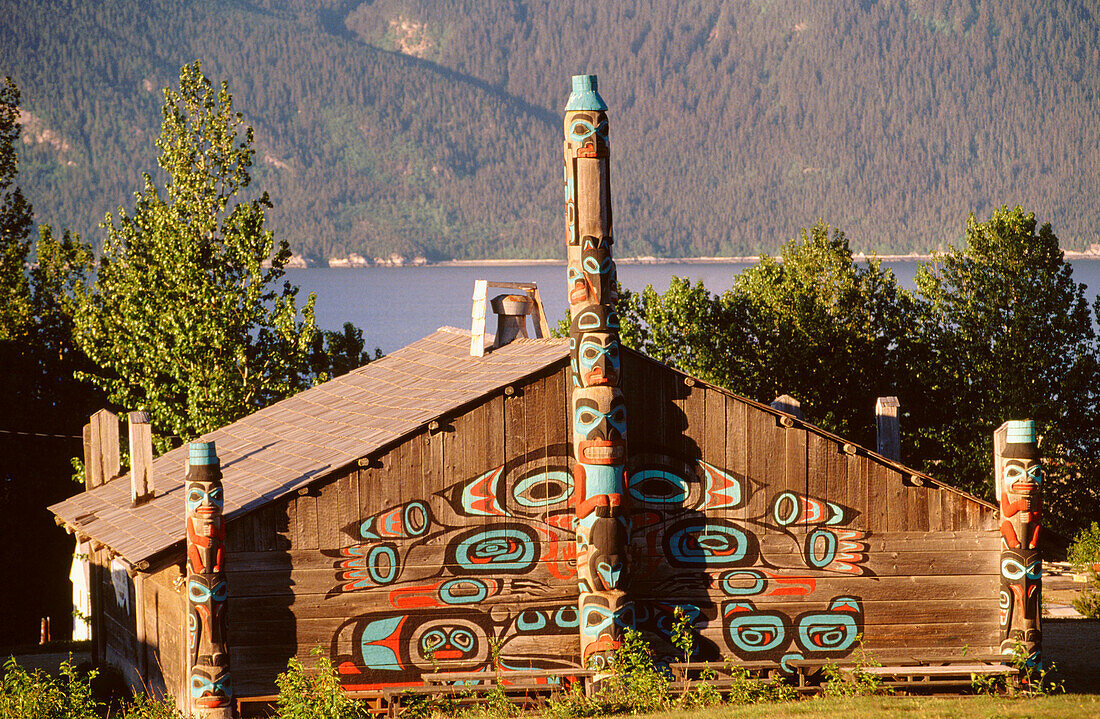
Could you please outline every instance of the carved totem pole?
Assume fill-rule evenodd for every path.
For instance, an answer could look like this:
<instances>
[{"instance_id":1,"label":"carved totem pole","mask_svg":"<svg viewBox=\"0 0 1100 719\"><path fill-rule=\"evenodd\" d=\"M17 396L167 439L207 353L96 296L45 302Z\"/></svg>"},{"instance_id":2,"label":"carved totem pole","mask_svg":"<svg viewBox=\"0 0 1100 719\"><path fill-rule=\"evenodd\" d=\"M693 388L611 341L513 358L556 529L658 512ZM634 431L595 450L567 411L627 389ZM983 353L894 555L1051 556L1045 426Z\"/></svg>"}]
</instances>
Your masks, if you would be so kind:
<instances>
[{"instance_id":1,"label":"carved totem pole","mask_svg":"<svg viewBox=\"0 0 1100 719\"><path fill-rule=\"evenodd\" d=\"M1001 652L1011 654L1018 643L1022 645L1028 667L1039 667L1041 660L1041 583L1042 563L1040 549L1041 490L1042 474L1033 421L1028 420L1007 422L994 433L994 445L997 499L1000 506L1002 539L1000 604Z\"/></svg>"},{"instance_id":2,"label":"carved totem pole","mask_svg":"<svg viewBox=\"0 0 1100 719\"><path fill-rule=\"evenodd\" d=\"M571 358L571 408L574 456L574 496L577 520L576 549L579 596L581 655L586 666L606 668L612 650L620 644L623 627L633 625L626 595L629 518L624 502L624 472L627 432L624 400L620 388L619 323L615 309L616 276L612 253L613 240L609 164L609 141L606 105L598 93L596 76L581 75L572 77L572 91L565 110L564 177L567 212L568 289L572 321L570 338Z\"/></svg>"},{"instance_id":3,"label":"carved totem pole","mask_svg":"<svg viewBox=\"0 0 1100 719\"><path fill-rule=\"evenodd\" d=\"M223 490L220 465L213 442L192 442L189 447L189 467L185 482L188 616L188 642L189 684L191 711L198 717L223 719L232 716L232 697L226 623L227 583L225 573L225 534L223 518Z\"/></svg>"}]
</instances>

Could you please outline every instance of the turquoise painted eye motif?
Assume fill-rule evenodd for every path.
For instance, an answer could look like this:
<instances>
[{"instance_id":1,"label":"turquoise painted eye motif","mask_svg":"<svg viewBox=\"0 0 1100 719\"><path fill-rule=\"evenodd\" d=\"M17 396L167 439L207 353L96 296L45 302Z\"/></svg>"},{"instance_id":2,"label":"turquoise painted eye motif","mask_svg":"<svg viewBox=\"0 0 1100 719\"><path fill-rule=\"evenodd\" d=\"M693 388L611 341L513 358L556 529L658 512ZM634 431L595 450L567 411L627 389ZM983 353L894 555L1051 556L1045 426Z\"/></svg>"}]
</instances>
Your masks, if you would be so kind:
<instances>
[{"instance_id":1,"label":"turquoise painted eye motif","mask_svg":"<svg viewBox=\"0 0 1100 719\"><path fill-rule=\"evenodd\" d=\"M646 469L635 472L631 475L628 482L628 487L631 495L636 499L643 502L654 504L680 504L687 498L689 489L687 480L680 476L670 471L658 469Z\"/></svg>"},{"instance_id":2,"label":"turquoise painted eye motif","mask_svg":"<svg viewBox=\"0 0 1100 719\"><path fill-rule=\"evenodd\" d=\"M570 124L570 139L575 142L581 142L595 135L607 142L608 124L606 120L601 121L594 125L590 122L586 120L577 118Z\"/></svg>"}]
</instances>

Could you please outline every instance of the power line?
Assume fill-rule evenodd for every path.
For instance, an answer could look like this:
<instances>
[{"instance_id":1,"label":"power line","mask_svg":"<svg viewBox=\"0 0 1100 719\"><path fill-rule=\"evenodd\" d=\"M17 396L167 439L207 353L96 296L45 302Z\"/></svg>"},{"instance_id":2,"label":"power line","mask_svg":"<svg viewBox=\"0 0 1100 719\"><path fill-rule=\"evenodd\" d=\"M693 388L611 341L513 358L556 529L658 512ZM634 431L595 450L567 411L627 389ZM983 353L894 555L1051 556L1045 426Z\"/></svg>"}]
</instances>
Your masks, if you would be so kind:
<instances>
[{"instance_id":1,"label":"power line","mask_svg":"<svg viewBox=\"0 0 1100 719\"><path fill-rule=\"evenodd\" d=\"M79 439L82 440L83 436L77 435L57 434L49 433L29 432L13 430L0 429L0 434L16 435L21 436L49 437L54 438Z\"/></svg>"}]
</instances>

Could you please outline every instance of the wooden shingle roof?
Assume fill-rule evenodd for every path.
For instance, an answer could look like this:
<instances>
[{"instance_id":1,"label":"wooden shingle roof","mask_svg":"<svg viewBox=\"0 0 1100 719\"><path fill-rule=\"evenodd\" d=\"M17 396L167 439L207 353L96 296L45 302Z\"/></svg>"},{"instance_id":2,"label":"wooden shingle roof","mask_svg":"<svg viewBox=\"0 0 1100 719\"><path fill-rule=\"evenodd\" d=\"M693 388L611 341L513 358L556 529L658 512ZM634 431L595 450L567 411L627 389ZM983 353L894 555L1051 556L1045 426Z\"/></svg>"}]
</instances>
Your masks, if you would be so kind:
<instances>
[{"instance_id":1,"label":"wooden shingle roof","mask_svg":"<svg viewBox=\"0 0 1100 719\"><path fill-rule=\"evenodd\" d=\"M567 340L518 339L479 358L469 355L470 333L445 327L437 332L381 359L267 407L200 438L214 443L222 465L226 519L252 510L349 465L431 422L481 397L567 358ZM136 566L184 540L183 483L187 450L185 445L154 459L151 473L156 497L140 507L131 507L129 480L127 474L48 508L71 528L109 547Z\"/></svg>"}]
</instances>

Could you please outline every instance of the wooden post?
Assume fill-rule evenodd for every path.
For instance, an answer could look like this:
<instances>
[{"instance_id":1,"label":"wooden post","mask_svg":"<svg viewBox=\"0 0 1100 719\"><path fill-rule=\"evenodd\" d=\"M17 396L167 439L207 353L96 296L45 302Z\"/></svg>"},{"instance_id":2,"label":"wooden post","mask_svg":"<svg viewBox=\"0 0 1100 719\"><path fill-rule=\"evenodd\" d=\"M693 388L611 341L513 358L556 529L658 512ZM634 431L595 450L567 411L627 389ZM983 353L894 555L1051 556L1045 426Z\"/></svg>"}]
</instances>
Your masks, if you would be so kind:
<instances>
[{"instance_id":1,"label":"wooden post","mask_svg":"<svg viewBox=\"0 0 1100 719\"><path fill-rule=\"evenodd\" d=\"M877 398L875 411L876 415L877 452L884 457L896 461L900 461L900 435L899 412L900 404L896 396L889 396Z\"/></svg>"},{"instance_id":2,"label":"wooden post","mask_svg":"<svg viewBox=\"0 0 1100 719\"><path fill-rule=\"evenodd\" d=\"M188 615L188 675L191 712L201 719L224 719L233 715L232 693L227 636L227 582L225 572L225 535L223 517L224 501L220 465L213 442L192 442L189 446L188 469L185 484L185 506Z\"/></svg>"},{"instance_id":3,"label":"wooden post","mask_svg":"<svg viewBox=\"0 0 1100 719\"><path fill-rule=\"evenodd\" d=\"M131 498L132 506L138 506L150 500L154 495L150 474L152 463L152 447L150 417L147 412L139 411L128 413L128 429L131 469L130 473L131 483Z\"/></svg>"},{"instance_id":4,"label":"wooden post","mask_svg":"<svg viewBox=\"0 0 1100 719\"><path fill-rule=\"evenodd\" d=\"M473 302L471 316L471 343L470 352L471 356L480 357L484 356L484 335L486 312L487 280L476 280L472 298Z\"/></svg>"},{"instance_id":5,"label":"wooden post","mask_svg":"<svg viewBox=\"0 0 1100 719\"><path fill-rule=\"evenodd\" d=\"M770 406L778 410L791 415L799 419L804 419L799 400L789 395L785 394L776 398L772 401Z\"/></svg>"},{"instance_id":6,"label":"wooden post","mask_svg":"<svg viewBox=\"0 0 1100 719\"><path fill-rule=\"evenodd\" d=\"M581 658L586 666L606 670L614 650L620 645L624 626L632 624L625 589L628 583L627 551L630 527L624 485L627 431L619 352L619 321L615 310L616 273L612 255L613 240L609 164L609 137L606 105L599 95L596 76L582 75L572 77L572 91L565 110L564 175L567 209L568 285L572 322L570 337L574 466L574 496L576 500L576 553L579 593Z\"/></svg>"},{"instance_id":7,"label":"wooden post","mask_svg":"<svg viewBox=\"0 0 1100 719\"><path fill-rule=\"evenodd\" d=\"M86 489L91 489L99 486L119 475L121 470L119 451L119 425L117 415L105 409L101 409L91 416L85 446Z\"/></svg>"},{"instance_id":8,"label":"wooden post","mask_svg":"<svg viewBox=\"0 0 1100 719\"><path fill-rule=\"evenodd\" d=\"M1033 420L1006 421L994 434L994 459L997 499L1000 507L1002 547L1001 557L1000 620L1002 641L1000 647L1002 654L1013 654L1018 644L1022 646L1027 667L1041 668L1041 586L1042 564L1040 549L1041 493L1042 473Z\"/></svg>"}]
</instances>

